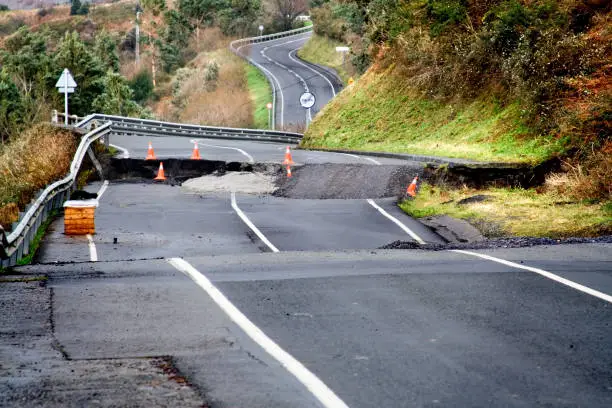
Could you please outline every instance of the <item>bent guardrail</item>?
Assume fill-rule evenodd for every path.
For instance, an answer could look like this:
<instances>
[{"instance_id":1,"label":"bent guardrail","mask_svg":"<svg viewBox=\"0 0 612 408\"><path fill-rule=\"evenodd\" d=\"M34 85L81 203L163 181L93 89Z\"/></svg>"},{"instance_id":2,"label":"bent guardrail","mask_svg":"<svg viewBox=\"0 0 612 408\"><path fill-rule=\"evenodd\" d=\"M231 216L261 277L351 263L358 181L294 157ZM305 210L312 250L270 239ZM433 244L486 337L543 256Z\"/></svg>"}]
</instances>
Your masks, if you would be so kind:
<instances>
[{"instance_id":1,"label":"bent guardrail","mask_svg":"<svg viewBox=\"0 0 612 408\"><path fill-rule=\"evenodd\" d=\"M250 140L291 143L299 143L303 136L302 134L290 132L268 130L233 128L205 126L158 121L146 119L131 118L118 116L98 114L93 114L86 117L74 126L85 129L89 129L95 124L106 123L110 123L111 129L111 134L118 135L163 136L196 137L217 139Z\"/></svg>"},{"instance_id":2,"label":"bent guardrail","mask_svg":"<svg viewBox=\"0 0 612 408\"><path fill-rule=\"evenodd\" d=\"M240 57L248 61L252 65L259 69L263 73L271 87L272 91L272 116L271 125L272 129L276 129L276 97L277 87L270 71L240 51L242 47L250 44L264 42L286 37L292 36L313 31L313 25L306 27L268 35L244 38L231 42L229 47L231 52Z\"/></svg>"},{"instance_id":3,"label":"bent guardrail","mask_svg":"<svg viewBox=\"0 0 612 408\"><path fill-rule=\"evenodd\" d=\"M92 143L111 132L111 124L107 123L94 129L83 136L71 163L69 173L66 177L47 186L27 208L25 212L12 232L7 235L5 231L0 228L0 267L10 267L16 265L18 260L29 254L30 245L42 223L46 220L48 215L52 210L61 208L70 193L69 191L75 182L84 157Z\"/></svg>"}]
</instances>

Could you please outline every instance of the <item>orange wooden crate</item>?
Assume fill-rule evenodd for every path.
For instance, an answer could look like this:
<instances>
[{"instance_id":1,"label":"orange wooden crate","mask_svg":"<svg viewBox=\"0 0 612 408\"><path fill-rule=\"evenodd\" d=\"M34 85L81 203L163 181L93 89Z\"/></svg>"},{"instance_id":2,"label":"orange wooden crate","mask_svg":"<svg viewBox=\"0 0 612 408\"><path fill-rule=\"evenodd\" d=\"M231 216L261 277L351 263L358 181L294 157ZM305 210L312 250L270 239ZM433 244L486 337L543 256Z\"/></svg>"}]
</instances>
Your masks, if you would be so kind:
<instances>
[{"instance_id":1,"label":"orange wooden crate","mask_svg":"<svg viewBox=\"0 0 612 408\"><path fill-rule=\"evenodd\" d=\"M97 206L97 200L85 200L81 201L67 201L64 205L64 233L67 235L80 235L95 234L95 209Z\"/></svg>"}]
</instances>

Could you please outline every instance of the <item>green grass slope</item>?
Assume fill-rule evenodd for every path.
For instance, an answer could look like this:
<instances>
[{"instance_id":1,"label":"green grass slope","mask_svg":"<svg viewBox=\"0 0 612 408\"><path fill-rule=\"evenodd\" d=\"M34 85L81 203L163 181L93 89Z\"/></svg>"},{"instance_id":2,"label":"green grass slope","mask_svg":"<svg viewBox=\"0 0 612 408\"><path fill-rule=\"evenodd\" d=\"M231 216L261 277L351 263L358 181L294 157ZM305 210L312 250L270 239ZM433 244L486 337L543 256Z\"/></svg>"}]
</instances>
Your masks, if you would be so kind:
<instances>
[{"instance_id":1,"label":"green grass slope","mask_svg":"<svg viewBox=\"0 0 612 408\"><path fill-rule=\"evenodd\" d=\"M550 136L538 136L522 122L520 105L511 103L503 106L485 93L470 102L441 102L421 96L411 86L408 79L399 75L393 66L383 71L372 67L359 81L347 88L323 110L308 129L303 142L304 147L351 149L369 151L381 151L462 158L485 161L539 162L564 150L564 140Z\"/></svg>"}]
</instances>

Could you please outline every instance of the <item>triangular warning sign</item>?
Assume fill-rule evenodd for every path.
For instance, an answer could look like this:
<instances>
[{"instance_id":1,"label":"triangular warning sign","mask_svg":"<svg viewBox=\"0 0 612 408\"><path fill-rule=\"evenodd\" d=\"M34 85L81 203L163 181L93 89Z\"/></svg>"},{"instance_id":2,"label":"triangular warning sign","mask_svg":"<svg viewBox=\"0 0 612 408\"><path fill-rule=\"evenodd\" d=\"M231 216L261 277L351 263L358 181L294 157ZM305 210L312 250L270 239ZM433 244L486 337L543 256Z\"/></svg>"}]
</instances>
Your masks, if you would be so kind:
<instances>
[{"instance_id":1,"label":"triangular warning sign","mask_svg":"<svg viewBox=\"0 0 612 408\"><path fill-rule=\"evenodd\" d=\"M69 70L65 68L62 74L58 80L55 86L58 88L75 88L78 86L77 85Z\"/></svg>"}]
</instances>

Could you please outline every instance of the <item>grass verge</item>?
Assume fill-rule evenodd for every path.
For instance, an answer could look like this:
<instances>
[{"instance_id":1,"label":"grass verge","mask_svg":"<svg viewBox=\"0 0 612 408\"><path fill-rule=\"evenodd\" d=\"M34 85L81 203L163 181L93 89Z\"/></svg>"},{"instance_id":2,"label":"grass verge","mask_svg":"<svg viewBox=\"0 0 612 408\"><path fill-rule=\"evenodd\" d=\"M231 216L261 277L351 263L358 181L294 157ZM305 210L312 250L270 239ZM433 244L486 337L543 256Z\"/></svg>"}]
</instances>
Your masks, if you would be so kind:
<instances>
[{"instance_id":1,"label":"grass verge","mask_svg":"<svg viewBox=\"0 0 612 408\"><path fill-rule=\"evenodd\" d=\"M265 76L256 68L249 64L246 69L246 76L251 100L253 108L254 126L258 129L269 129L269 114L266 104L272 102L272 91L269 83Z\"/></svg>"},{"instance_id":2,"label":"grass verge","mask_svg":"<svg viewBox=\"0 0 612 408\"><path fill-rule=\"evenodd\" d=\"M28 255L18 260L17 263L18 266L29 265L34 258L47 229L52 222L62 213L58 210L52 210L49 214L46 220L42 223L37 232L33 240L31 241Z\"/></svg>"},{"instance_id":3,"label":"grass verge","mask_svg":"<svg viewBox=\"0 0 612 408\"><path fill-rule=\"evenodd\" d=\"M518 104L501 105L491 97L485 96L469 102L445 103L419 95L407 80L391 67L383 71L371 70L354 85L347 88L327 105L308 130L302 143L305 147L338 148L371 151L385 151L462 158L476 160L538 163L564 150L565 141L554 136L534 135L532 130L523 124L521 110Z\"/></svg>"},{"instance_id":4,"label":"grass verge","mask_svg":"<svg viewBox=\"0 0 612 408\"><path fill-rule=\"evenodd\" d=\"M552 192L539 193L535 190L490 188L481 190L467 188L455 189L433 186L423 183L415 200L406 200L399 205L406 213L416 218L438 215L447 215L472 222L486 237L519 236L560 238L575 237L591 237L612 234L612 201L594 202L586 200L578 201L570 200L565 196ZM486 195L486 201L461 204L460 201L476 195Z\"/></svg>"},{"instance_id":5,"label":"grass verge","mask_svg":"<svg viewBox=\"0 0 612 408\"><path fill-rule=\"evenodd\" d=\"M344 84L348 83L348 80L353 74L347 70L348 63L343 65L343 59L341 54L336 51L336 46L346 46L342 43L317 34L313 34L309 41L298 51L298 56L302 59L309 62L333 68L338 73Z\"/></svg>"}]
</instances>

